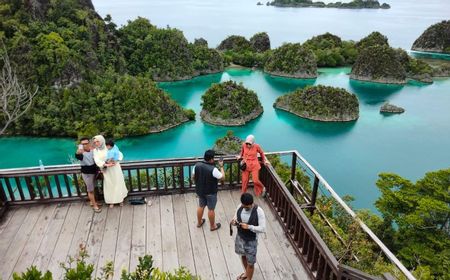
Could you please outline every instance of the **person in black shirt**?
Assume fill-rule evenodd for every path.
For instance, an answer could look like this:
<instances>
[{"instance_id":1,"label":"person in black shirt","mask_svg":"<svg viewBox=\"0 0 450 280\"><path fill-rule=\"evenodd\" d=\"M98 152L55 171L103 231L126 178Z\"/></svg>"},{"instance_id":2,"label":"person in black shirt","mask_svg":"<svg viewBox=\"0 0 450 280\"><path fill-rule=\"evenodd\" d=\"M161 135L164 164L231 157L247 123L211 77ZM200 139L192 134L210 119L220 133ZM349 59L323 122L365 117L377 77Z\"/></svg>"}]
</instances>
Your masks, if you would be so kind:
<instances>
[{"instance_id":1,"label":"person in black shirt","mask_svg":"<svg viewBox=\"0 0 450 280\"><path fill-rule=\"evenodd\" d=\"M215 152L212 150L207 150L204 155L204 161L196 163L194 167L192 176L195 182L196 190L199 200L199 204L197 210L197 218L198 220L197 227L201 227L205 221L203 215L205 206L208 206L208 217L210 224L210 230L213 231L218 229L221 227L221 223L215 223L215 213L214 211L217 201L218 180L222 179L225 175L223 167L223 161L219 161L220 172L214 165L214 160Z\"/></svg>"}]
</instances>

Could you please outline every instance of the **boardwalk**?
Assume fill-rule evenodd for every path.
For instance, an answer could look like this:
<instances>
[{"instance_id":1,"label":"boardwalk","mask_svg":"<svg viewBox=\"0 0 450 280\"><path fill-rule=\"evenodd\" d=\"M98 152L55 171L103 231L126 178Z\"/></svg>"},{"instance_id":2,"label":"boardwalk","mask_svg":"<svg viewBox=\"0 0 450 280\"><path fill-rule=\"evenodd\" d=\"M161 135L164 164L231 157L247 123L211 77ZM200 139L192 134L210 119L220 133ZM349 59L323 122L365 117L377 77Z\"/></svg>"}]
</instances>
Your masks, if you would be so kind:
<instances>
[{"instance_id":1,"label":"boardwalk","mask_svg":"<svg viewBox=\"0 0 450 280\"><path fill-rule=\"evenodd\" d=\"M210 233L207 223L200 229L196 227L195 211L197 202L194 194L172 195L151 197L152 205L124 206L111 209L104 207L100 214L94 214L88 203L75 203L44 205L16 208L9 211L0 224L0 279L11 279L13 271L23 271L28 267L35 264L39 269L52 271L54 279L60 279L62 272L59 263L67 260L68 256L76 256L80 244L86 244L90 262L95 266L95 275L99 276L101 267L108 261L113 261L115 268L115 279L119 278L121 269L134 270L140 255L152 254L155 265L165 270L172 270L180 266L185 266L193 273L205 279L235 279L243 270L239 259L234 252L234 238L229 235L228 224L239 202L239 191L220 191L216 212L216 221L222 223L222 229ZM267 218L267 233L259 237L258 258L254 279L274 280L279 279L308 279L304 270L292 247L286 238L281 227L267 204L261 200L255 201L264 208Z\"/></svg>"}]
</instances>

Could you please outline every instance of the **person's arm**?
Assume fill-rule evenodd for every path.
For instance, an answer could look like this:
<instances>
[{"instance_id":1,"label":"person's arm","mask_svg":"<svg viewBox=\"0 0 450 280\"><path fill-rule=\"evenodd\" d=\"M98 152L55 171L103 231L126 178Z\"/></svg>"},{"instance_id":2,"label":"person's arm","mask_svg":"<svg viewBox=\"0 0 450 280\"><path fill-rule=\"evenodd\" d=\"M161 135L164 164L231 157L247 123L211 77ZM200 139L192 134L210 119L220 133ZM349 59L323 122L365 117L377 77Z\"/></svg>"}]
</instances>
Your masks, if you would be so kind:
<instances>
[{"instance_id":1,"label":"person's arm","mask_svg":"<svg viewBox=\"0 0 450 280\"><path fill-rule=\"evenodd\" d=\"M260 145L258 145L258 149L257 150L258 152L261 156L262 160L264 164L268 164L269 163L265 155L263 150L262 149Z\"/></svg>"},{"instance_id":2,"label":"person's arm","mask_svg":"<svg viewBox=\"0 0 450 280\"><path fill-rule=\"evenodd\" d=\"M244 148L245 144L244 142L241 146L241 150L239 156L236 157L239 159L244 157Z\"/></svg>"},{"instance_id":3,"label":"person's arm","mask_svg":"<svg viewBox=\"0 0 450 280\"><path fill-rule=\"evenodd\" d=\"M239 209L241 206L240 204L236 209L234 213L234 215L232 221L231 221L233 225L236 225L237 223L237 213Z\"/></svg>"},{"instance_id":4,"label":"person's arm","mask_svg":"<svg viewBox=\"0 0 450 280\"><path fill-rule=\"evenodd\" d=\"M219 180L225 178L225 173L223 164L221 164L220 166L219 164L220 172L218 168L214 168L213 171L213 175L212 173L213 177L214 177Z\"/></svg>"},{"instance_id":5,"label":"person's arm","mask_svg":"<svg viewBox=\"0 0 450 280\"><path fill-rule=\"evenodd\" d=\"M100 168L103 168L105 165L105 161L101 159L100 158L99 154L98 154L97 150L94 150L93 152L93 156L95 164Z\"/></svg>"},{"instance_id":6,"label":"person's arm","mask_svg":"<svg viewBox=\"0 0 450 280\"><path fill-rule=\"evenodd\" d=\"M77 152L75 154L75 158L81 161L82 159L83 161L83 154L78 152L80 151L78 149Z\"/></svg>"},{"instance_id":7,"label":"person's arm","mask_svg":"<svg viewBox=\"0 0 450 280\"><path fill-rule=\"evenodd\" d=\"M195 184L195 165L192 169L191 179L193 183L194 182Z\"/></svg>"},{"instance_id":8,"label":"person's arm","mask_svg":"<svg viewBox=\"0 0 450 280\"><path fill-rule=\"evenodd\" d=\"M265 216L264 212L262 208L258 206L257 210L258 218L258 226L249 225L249 230L256 233L264 233L266 229L266 223Z\"/></svg>"}]
</instances>

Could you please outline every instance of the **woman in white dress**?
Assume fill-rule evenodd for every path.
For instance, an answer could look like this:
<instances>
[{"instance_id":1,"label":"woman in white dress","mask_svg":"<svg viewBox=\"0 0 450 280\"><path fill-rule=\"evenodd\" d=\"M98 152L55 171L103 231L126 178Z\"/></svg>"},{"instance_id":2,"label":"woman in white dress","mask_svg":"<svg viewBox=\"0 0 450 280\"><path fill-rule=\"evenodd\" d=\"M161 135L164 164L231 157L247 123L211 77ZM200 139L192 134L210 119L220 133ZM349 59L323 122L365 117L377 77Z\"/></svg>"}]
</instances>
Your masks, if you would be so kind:
<instances>
[{"instance_id":1,"label":"woman in white dress","mask_svg":"<svg viewBox=\"0 0 450 280\"><path fill-rule=\"evenodd\" d=\"M124 158L122 153L120 153L118 162L107 162L107 154L108 150L105 145L105 139L102 135L98 135L93 137L93 141L96 148L94 149L93 154L94 160L96 164L103 172L103 176L104 180L103 184L103 188L105 203L109 204L112 209L116 203L123 207L123 200L127 195L128 191L126 187L124 178L123 173L119 161Z\"/></svg>"}]
</instances>

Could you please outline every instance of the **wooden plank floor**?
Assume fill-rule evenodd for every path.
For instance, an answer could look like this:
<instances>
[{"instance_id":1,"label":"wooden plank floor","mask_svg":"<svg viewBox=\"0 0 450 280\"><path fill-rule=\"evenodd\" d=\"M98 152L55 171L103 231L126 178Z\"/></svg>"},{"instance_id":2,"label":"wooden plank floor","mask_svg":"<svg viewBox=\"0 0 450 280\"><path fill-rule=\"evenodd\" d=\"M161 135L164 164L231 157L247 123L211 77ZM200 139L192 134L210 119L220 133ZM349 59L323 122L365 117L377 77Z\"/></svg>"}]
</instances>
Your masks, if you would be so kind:
<instances>
[{"instance_id":1,"label":"wooden plank floor","mask_svg":"<svg viewBox=\"0 0 450 280\"><path fill-rule=\"evenodd\" d=\"M195 194L148 197L152 202L151 206L144 205L117 207L110 209L105 206L100 214L94 214L87 203L70 203L66 204L15 208L9 211L0 224L0 279L12 279L12 272L21 272L32 265L44 270L51 270L55 279L61 279L63 272L59 264L66 261L69 256L76 256L80 244L85 244L89 255L88 261L94 264L96 276L100 276L102 266L108 261L113 261L115 268L114 280L120 278L121 269L134 270L137 265L139 255L152 254L155 265L165 270L172 270L177 267L184 266L204 280L215 279L235 279L243 270L239 257L234 252L234 238L229 235L228 223L231 219L239 202L239 191L219 191L216 213L216 222L222 223L222 228L217 231L211 232L207 221L202 228L196 228L196 212L197 200ZM267 233L259 236L258 253L254 279L274 280L279 279L309 279L277 220L267 204L259 199L255 202L265 210L267 222Z\"/></svg>"}]
</instances>

